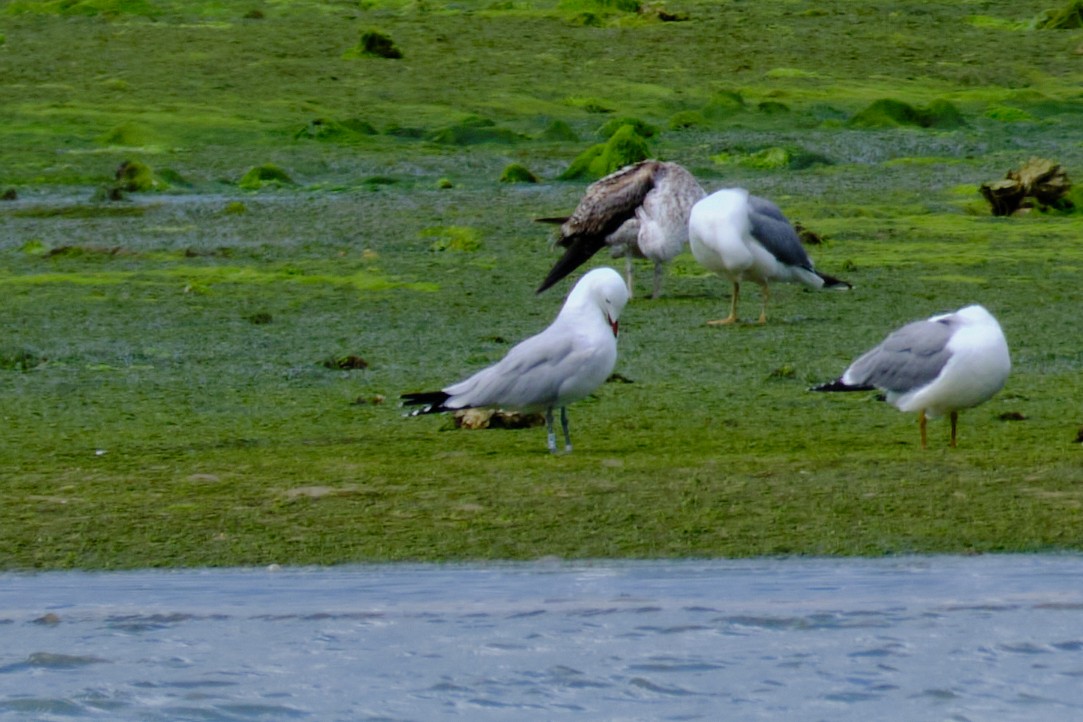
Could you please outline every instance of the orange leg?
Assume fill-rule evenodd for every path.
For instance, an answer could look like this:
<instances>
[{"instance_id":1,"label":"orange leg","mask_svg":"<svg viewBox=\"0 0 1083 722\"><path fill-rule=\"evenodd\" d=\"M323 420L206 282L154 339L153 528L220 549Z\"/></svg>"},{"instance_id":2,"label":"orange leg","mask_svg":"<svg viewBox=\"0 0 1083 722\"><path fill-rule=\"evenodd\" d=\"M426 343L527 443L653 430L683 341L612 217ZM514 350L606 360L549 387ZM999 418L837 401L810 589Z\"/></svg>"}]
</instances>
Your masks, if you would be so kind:
<instances>
[{"instance_id":1,"label":"orange leg","mask_svg":"<svg viewBox=\"0 0 1083 722\"><path fill-rule=\"evenodd\" d=\"M761 314L759 320L759 324L765 324L767 320L766 311L767 305L770 298L770 294L768 284L765 282L761 284L763 298L762 299Z\"/></svg>"},{"instance_id":2,"label":"orange leg","mask_svg":"<svg viewBox=\"0 0 1083 722\"><path fill-rule=\"evenodd\" d=\"M726 318L717 320L707 321L708 325L714 326L721 325L729 325L735 323L737 320L737 308L739 296L739 283L735 281L733 284L733 291L730 315Z\"/></svg>"}]
</instances>

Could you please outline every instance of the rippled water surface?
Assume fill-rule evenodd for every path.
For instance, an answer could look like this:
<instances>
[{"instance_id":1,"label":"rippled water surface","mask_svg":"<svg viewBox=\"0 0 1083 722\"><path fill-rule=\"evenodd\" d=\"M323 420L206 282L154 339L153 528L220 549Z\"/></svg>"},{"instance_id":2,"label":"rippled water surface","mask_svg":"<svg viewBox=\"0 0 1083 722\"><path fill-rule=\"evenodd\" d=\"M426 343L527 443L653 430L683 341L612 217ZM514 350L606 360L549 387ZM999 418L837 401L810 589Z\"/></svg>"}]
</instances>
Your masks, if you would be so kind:
<instances>
[{"instance_id":1,"label":"rippled water surface","mask_svg":"<svg viewBox=\"0 0 1083 722\"><path fill-rule=\"evenodd\" d=\"M989 556L888 559L553 563L464 566L368 566L307 569L0 575L0 720L426 720L453 718L476 720L1083 720L1083 556Z\"/></svg>"}]
</instances>

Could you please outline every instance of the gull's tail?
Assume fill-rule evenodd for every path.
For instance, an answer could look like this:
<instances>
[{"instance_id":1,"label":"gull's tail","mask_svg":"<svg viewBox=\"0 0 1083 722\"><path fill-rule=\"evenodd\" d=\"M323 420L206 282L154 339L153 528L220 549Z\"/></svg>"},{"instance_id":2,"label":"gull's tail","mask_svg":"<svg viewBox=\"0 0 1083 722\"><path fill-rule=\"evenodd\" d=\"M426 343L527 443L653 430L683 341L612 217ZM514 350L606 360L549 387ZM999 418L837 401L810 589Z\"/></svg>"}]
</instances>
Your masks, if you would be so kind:
<instances>
[{"instance_id":1,"label":"gull's tail","mask_svg":"<svg viewBox=\"0 0 1083 722\"><path fill-rule=\"evenodd\" d=\"M867 391L872 390L876 387L870 385L864 384L851 385L844 382L841 377L832 381L812 387L808 390L818 392L837 392L860 391Z\"/></svg>"},{"instance_id":2,"label":"gull's tail","mask_svg":"<svg viewBox=\"0 0 1083 722\"><path fill-rule=\"evenodd\" d=\"M415 415L444 412L452 410L443 405L451 396L443 391L434 391L432 392L415 392L404 394L400 397L404 406L418 406L422 407L412 411L410 415Z\"/></svg>"},{"instance_id":3,"label":"gull's tail","mask_svg":"<svg viewBox=\"0 0 1083 722\"><path fill-rule=\"evenodd\" d=\"M848 282L820 272L815 270L812 271L823 280L823 288L834 288L838 290L847 290L852 289L852 285Z\"/></svg>"}]
</instances>

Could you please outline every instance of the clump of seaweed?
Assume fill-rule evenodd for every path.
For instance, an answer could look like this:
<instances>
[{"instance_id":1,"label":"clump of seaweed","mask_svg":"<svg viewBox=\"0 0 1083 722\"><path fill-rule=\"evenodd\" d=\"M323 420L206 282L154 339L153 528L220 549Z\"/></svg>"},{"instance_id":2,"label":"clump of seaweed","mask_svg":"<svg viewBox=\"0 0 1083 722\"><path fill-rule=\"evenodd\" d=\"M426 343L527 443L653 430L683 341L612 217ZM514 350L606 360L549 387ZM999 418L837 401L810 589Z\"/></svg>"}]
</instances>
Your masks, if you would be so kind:
<instances>
[{"instance_id":1,"label":"clump of seaweed","mask_svg":"<svg viewBox=\"0 0 1083 722\"><path fill-rule=\"evenodd\" d=\"M927 107L917 107L895 99L886 98L876 100L851 118L847 123L848 126L858 128L885 128L903 126L930 128L951 129L965 126L965 120L956 106L949 101L939 99L934 101Z\"/></svg>"},{"instance_id":2,"label":"clump of seaweed","mask_svg":"<svg viewBox=\"0 0 1083 722\"><path fill-rule=\"evenodd\" d=\"M114 175L114 181L110 187L110 198L114 197L120 192L145 192L162 190L168 187L167 183L156 176L149 166L139 161L131 160L125 160L116 168Z\"/></svg>"},{"instance_id":3,"label":"clump of seaweed","mask_svg":"<svg viewBox=\"0 0 1083 722\"><path fill-rule=\"evenodd\" d=\"M1037 29L1074 29L1083 28L1083 0L1072 0L1060 8L1047 11L1037 24Z\"/></svg>"},{"instance_id":4,"label":"clump of seaweed","mask_svg":"<svg viewBox=\"0 0 1083 722\"><path fill-rule=\"evenodd\" d=\"M561 180L598 179L626 165L647 159L652 155L646 139L637 133L634 126L624 124L606 142L592 146L575 158L567 169L559 176Z\"/></svg>"},{"instance_id":5,"label":"clump of seaweed","mask_svg":"<svg viewBox=\"0 0 1083 722\"><path fill-rule=\"evenodd\" d=\"M97 138L98 142L108 147L155 149L163 147L163 138L153 130L144 124L133 122L124 122L112 127Z\"/></svg>"},{"instance_id":6,"label":"clump of seaweed","mask_svg":"<svg viewBox=\"0 0 1083 722\"><path fill-rule=\"evenodd\" d=\"M817 166L832 165L833 161L826 156L797 146L770 146L759 148L731 148L710 157L712 161L720 165L734 165L757 170L801 170Z\"/></svg>"},{"instance_id":7,"label":"clump of seaweed","mask_svg":"<svg viewBox=\"0 0 1083 722\"><path fill-rule=\"evenodd\" d=\"M700 111L704 117L711 121L724 120L747 110L747 106L743 97L739 92L726 90L715 94L703 107Z\"/></svg>"},{"instance_id":8,"label":"clump of seaweed","mask_svg":"<svg viewBox=\"0 0 1083 722\"><path fill-rule=\"evenodd\" d=\"M19 348L17 349L0 349L0 370L6 370L23 372L27 372L38 368L47 363L48 359L36 352L27 349Z\"/></svg>"},{"instance_id":9,"label":"clump of seaweed","mask_svg":"<svg viewBox=\"0 0 1083 722\"><path fill-rule=\"evenodd\" d=\"M238 183L239 188L246 190L258 190L267 185L281 186L286 185L295 185L294 181L284 169L272 163L266 163L249 169L242 177Z\"/></svg>"},{"instance_id":10,"label":"clump of seaweed","mask_svg":"<svg viewBox=\"0 0 1083 722\"><path fill-rule=\"evenodd\" d=\"M517 163L510 163L503 171L499 179L500 183L537 183L540 179L524 165Z\"/></svg>"},{"instance_id":11,"label":"clump of seaweed","mask_svg":"<svg viewBox=\"0 0 1083 722\"><path fill-rule=\"evenodd\" d=\"M667 124L670 130L680 130L701 128L709 126L710 122L707 119L700 111L694 110L685 110L678 112L671 116Z\"/></svg>"},{"instance_id":12,"label":"clump of seaweed","mask_svg":"<svg viewBox=\"0 0 1083 722\"><path fill-rule=\"evenodd\" d=\"M537 137L539 140L565 142L576 142L580 139L573 128L564 120L556 119L549 123L546 127Z\"/></svg>"},{"instance_id":13,"label":"clump of seaweed","mask_svg":"<svg viewBox=\"0 0 1083 722\"><path fill-rule=\"evenodd\" d=\"M474 228L462 226L436 226L426 228L421 231L421 236L434 239L429 248L433 252L475 252L481 249L481 240L479 232Z\"/></svg>"},{"instance_id":14,"label":"clump of seaweed","mask_svg":"<svg viewBox=\"0 0 1083 722\"><path fill-rule=\"evenodd\" d=\"M650 138L655 136L659 131L659 127L636 118L626 117L610 119L597 129L597 134L600 138L609 139L624 126L630 126L634 129L635 133L644 138Z\"/></svg>"},{"instance_id":15,"label":"clump of seaweed","mask_svg":"<svg viewBox=\"0 0 1083 722\"><path fill-rule=\"evenodd\" d=\"M425 137L431 142L448 145L470 145L482 143L513 143L523 140L523 136L505 128L498 127L494 121L478 116L471 116L456 123L436 130Z\"/></svg>"},{"instance_id":16,"label":"clump of seaweed","mask_svg":"<svg viewBox=\"0 0 1083 722\"><path fill-rule=\"evenodd\" d=\"M100 16L110 19L125 15L156 16L159 11L147 0L17 0L6 9L9 14L31 13L44 14L53 14L61 16Z\"/></svg>"},{"instance_id":17,"label":"clump of seaweed","mask_svg":"<svg viewBox=\"0 0 1083 722\"><path fill-rule=\"evenodd\" d=\"M333 370L363 370L369 368L369 362L359 355L353 354L332 357L320 362L324 367Z\"/></svg>"},{"instance_id":18,"label":"clump of seaweed","mask_svg":"<svg viewBox=\"0 0 1083 722\"><path fill-rule=\"evenodd\" d=\"M390 36L378 30L370 29L362 32L358 44L344 54L343 58L353 58L365 56L389 59L403 59L403 53L395 44Z\"/></svg>"},{"instance_id":19,"label":"clump of seaweed","mask_svg":"<svg viewBox=\"0 0 1083 722\"><path fill-rule=\"evenodd\" d=\"M360 119L349 119L340 121L324 118L314 118L294 134L294 139L305 139L335 142L355 142L367 136L377 135L378 131L372 124Z\"/></svg>"}]
</instances>

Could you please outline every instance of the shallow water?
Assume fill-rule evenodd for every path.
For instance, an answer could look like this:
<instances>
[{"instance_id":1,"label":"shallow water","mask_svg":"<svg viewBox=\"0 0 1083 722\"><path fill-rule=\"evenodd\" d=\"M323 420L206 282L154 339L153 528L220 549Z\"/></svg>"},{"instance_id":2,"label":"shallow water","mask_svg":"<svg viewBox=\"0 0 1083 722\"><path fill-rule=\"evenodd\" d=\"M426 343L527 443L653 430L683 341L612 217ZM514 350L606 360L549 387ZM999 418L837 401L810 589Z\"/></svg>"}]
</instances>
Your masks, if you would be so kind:
<instances>
[{"instance_id":1,"label":"shallow water","mask_svg":"<svg viewBox=\"0 0 1083 722\"><path fill-rule=\"evenodd\" d=\"M359 566L310 569L158 571L0 575L0 720L332 720L531 719L1074 720L1083 718L1083 555L1059 556L914 557L876 560L771 560Z\"/></svg>"}]
</instances>

